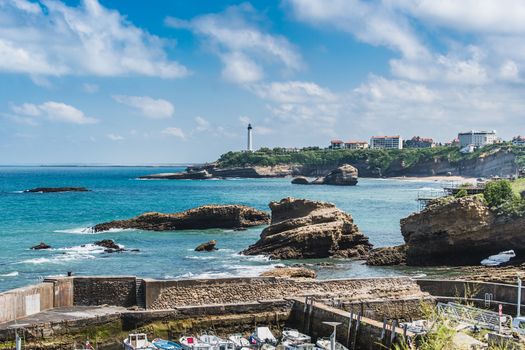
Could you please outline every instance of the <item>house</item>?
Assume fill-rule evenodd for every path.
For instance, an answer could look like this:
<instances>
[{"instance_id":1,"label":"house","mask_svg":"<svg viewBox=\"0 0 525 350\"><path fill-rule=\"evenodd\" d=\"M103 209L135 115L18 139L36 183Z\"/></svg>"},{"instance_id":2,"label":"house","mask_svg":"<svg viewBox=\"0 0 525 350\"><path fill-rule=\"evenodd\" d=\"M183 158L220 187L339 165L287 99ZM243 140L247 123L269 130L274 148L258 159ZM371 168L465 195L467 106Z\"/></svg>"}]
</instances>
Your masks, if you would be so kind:
<instances>
[{"instance_id":1,"label":"house","mask_svg":"<svg viewBox=\"0 0 525 350\"><path fill-rule=\"evenodd\" d=\"M411 148L431 148L436 146L436 144L432 138L423 138L419 136L415 136L408 140L404 141L404 147Z\"/></svg>"},{"instance_id":2,"label":"house","mask_svg":"<svg viewBox=\"0 0 525 350\"><path fill-rule=\"evenodd\" d=\"M517 146L525 146L525 137L519 136L515 137L514 137L512 141L512 145Z\"/></svg>"},{"instance_id":3,"label":"house","mask_svg":"<svg viewBox=\"0 0 525 350\"><path fill-rule=\"evenodd\" d=\"M467 132L463 132L458 134L459 143L459 147L463 148L469 145L472 145L477 148L496 143L499 142L495 131L469 131Z\"/></svg>"},{"instance_id":4,"label":"house","mask_svg":"<svg viewBox=\"0 0 525 350\"><path fill-rule=\"evenodd\" d=\"M401 137L402 136L396 135L398 136L373 136L370 141L370 148L375 149L402 149L403 147L403 141Z\"/></svg>"},{"instance_id":5,"label":"house","mask_svg":"<svg viewBox=\"0 0 525 350\"><path fill-rule=\"evenodd\" d=\"M365 141L349 141L345 142L345 148L348 149L365 149L369 148L369 144Z\"/></svg>"},{"instance_id":6,"label":"house","mask_svg":"<svg viewBox=\"0 0 525 350\"><path fill-rule=\"evenodd\" d=\"M329 148L332 149L343 149L344 147L344 143L343 141L338 139L333 139L335 140L331 140L330 144L331 144Z\"/></svg>"}]
</instances>

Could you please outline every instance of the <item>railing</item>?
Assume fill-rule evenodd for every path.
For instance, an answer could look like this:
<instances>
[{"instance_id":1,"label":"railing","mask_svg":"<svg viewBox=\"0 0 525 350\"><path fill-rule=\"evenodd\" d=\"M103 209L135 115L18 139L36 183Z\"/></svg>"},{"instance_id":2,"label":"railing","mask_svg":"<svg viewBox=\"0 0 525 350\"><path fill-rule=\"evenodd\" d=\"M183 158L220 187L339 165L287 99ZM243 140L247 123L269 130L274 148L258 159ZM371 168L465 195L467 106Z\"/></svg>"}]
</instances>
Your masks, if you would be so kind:
<instances>
[{"instance_id":1,"label":"railing","mask_svg":"<svg viewBox=\"0 0 525 350\"><path fill-rule=\"evenodd\" d=\"M440 302L437 306L439 314L455 320L467 323L492 330L498 330L500 326L500 315L496 312L490 311L464 305L455 303L449 303L445 304ZM503 315L502 318L504 326L509 327L512 318L508 315Z\"/></svg>"}]
</instances>

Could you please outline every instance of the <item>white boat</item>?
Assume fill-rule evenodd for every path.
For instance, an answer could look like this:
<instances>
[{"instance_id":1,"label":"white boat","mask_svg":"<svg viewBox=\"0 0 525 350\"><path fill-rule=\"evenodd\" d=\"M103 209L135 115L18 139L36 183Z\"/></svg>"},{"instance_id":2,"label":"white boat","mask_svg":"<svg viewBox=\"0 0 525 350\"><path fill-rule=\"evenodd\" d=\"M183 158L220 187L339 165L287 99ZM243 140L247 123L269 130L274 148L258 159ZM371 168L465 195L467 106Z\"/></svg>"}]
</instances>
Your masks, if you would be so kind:
<instances>
[{"instance_id":1,"label":"white boat","mask_svg":"<svg viewBox=\"0 0 525 350\"><path fill-rule=\"evenodd\" d=\"M311 341L311 337L302 333L300 333L297 329L285 328L284 329L282 333L282 342L287 342L302 343L310 343Z\"/></svg>"},{"instance_id":2,"label":"white boat","mask_svg":"<svg viewBox=\"0 0 525 350\"><path fill-rule=\"evenodd\" d=\"M316 346L324 350L348 350L347 348L340 343L339 342L335 342L335 349L331 349L331 338L327 337L329 338L319 338L316 343Z\"/></svg>"},{"instance_id":3,"label":"white boat","mask_svg":"<svg viewBox=\"0 0 525 350\"><path fill-rule=\"evenodd\" d=\"M250 342L246 338L241 335L243 334L233 334L228 337L228 341L229 339L234 345L236 350L248 350L250 347Z\"/></svg>"},{"instance_id":4,"label":"white boat","mask_svg":"<svg viewBox=\"0 0 525 350\"><path fill-rule=\"evenodd\" d=\"M300 343L289 341L284 341L280 344L282 344L284 348L284 350L314 350L319 349L312 343Z\"/></svg>"},{"instance_id":5,"label":"white boat","mask_svg":"<svg viewBox=\"0 0 525 350\"><path fill-rule=\"evenodd\" d=\"M149 341L148 342L147 335L143 333L137 333L135 334L129 334L127 338L123 340L124 348L127 350L156 350L156 346L155 348Z\"/></svg>"},{"instance_id":6,"label":"white boat","mask_svg":"<svg viewBox=\"0 0 525 350\"><path fill-rule=\"evenodd\" d=\"M212 350L212 346L199 340L197 337L190 336L186 336L180 338L179 342L182 346L184 350Z\"/></svg>"},{"instance_id":7,"label":"white boat","mask_svg":"<svg viewBox=\"0 0 525 350\"><path fill-rule=\"evenodd\" d=\"M253 345L259 345L259 346L264 344L275 345L277 344L277 340L273 334L268 327L257 327L255 332L254 332L250 338L250 343ZM266 350L270 350L268 349L263 349Z\"/></svg>"},{"instance_id":8,"label":"white boat","mask_svg":"<svg viewBox=\"0 0 525 350\"><path fill-rule=\"evenodd\" d=\"M236 347L233 341L229 340L225 340L215 335L211 334L204 334L200 336L199 335L199 340L203 343L208 344L211 346L211 350L235 350Z\"/></svg>"}]
</instances>

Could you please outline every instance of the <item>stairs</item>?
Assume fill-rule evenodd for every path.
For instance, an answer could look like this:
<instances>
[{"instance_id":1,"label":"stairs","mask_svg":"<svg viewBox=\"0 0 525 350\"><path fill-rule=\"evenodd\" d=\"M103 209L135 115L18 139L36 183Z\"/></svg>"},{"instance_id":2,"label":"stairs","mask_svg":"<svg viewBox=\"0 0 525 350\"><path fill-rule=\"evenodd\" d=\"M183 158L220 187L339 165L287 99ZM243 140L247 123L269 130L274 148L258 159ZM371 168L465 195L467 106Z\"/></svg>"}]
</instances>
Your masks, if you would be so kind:
<instances>
[{"instance_id":1,"label":"stairs","mask_svg":"<svg viewBox=\"0 0 525 350\"><path fill-rule=\"evenodd\" d=\"M144 280L136 278L136 304L139 308L144 309L146 309L145 290L145 284Z\"/></svg>"}]
</instances>

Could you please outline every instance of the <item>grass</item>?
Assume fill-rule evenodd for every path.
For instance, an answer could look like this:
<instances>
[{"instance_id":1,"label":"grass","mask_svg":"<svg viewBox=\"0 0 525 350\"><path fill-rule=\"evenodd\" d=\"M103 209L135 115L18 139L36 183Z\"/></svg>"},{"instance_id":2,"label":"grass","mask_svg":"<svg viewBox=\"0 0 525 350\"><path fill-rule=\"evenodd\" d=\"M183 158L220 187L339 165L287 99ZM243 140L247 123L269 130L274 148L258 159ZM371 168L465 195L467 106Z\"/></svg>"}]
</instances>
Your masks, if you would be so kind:
<instances>
[{"instance_id":1,"label":"grass","mask_svg":"<svg viewBox=\"0 0 525 350\"><path fill-rule=\"evenodd\" d=\"M521 178L511 182L511 186L514 193L518 196L520 196L521 192L525 191L525 178Z\"/></svg>"}]
</instances>

